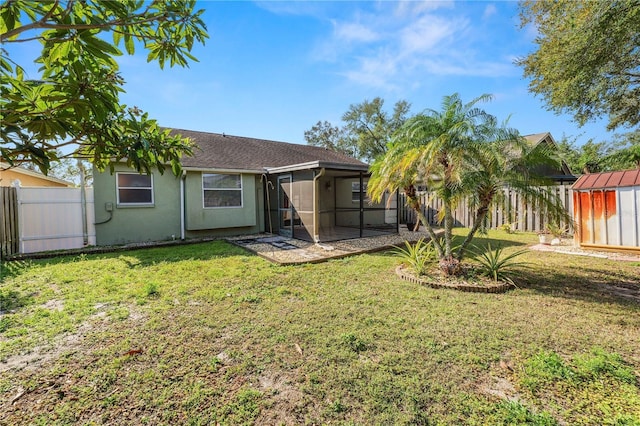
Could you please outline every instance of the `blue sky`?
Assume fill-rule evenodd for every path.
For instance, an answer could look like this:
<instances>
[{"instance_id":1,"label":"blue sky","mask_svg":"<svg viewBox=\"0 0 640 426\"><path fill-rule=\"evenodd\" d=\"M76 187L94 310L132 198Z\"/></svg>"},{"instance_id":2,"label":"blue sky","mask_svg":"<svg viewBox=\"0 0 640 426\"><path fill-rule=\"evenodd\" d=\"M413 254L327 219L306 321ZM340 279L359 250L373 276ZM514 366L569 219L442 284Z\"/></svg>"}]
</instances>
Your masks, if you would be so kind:
<instances>
[{"instance_id":1,"label":"blue sky","mask_svg":"<svg viewBox=\"0 0 640 426\"><path fill-rule=\"evenodd\" d=\"M529 93L521 69L512 63L534 49L535 29L519 29L517 2L398 2L390 1L368 2L289 2L202 1L198 6L206 10L204 17L210 37L205 46L197 46L193 52L200 61L187 68L159 68L157 63L146 63L146 52L140 50L133 56L122 55L118 60L126 84L122 102L146 110L164 126L231 134L305 144L303 133L321 119L340 125L342 115L351 104L382 97L389 112L397 100L405 99L412 104L412 114L428 108L439 109L443 96L459 91L465 101L484 93L494 94L495 99L482 107L502 120L511 115L510 124L524 134L550 131L557 141L564 134L577 137L580 144L589 139L606 140L613 136L605 131L605 122L593 123L580 128L566 115L559 116L546 110L543 101Z\"/></svg>"}]
</instances>

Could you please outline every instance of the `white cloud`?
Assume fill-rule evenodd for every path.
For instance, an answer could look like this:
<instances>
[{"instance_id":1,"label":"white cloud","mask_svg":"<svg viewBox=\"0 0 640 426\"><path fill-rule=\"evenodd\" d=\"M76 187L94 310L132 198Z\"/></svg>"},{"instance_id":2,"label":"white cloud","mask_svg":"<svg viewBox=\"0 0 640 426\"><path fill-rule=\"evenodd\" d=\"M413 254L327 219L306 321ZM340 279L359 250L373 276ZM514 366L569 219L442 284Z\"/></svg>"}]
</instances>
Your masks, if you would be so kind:
<instances>
[{"instance_id":1,"label":"white cloud","mask_svg":"<svg viewBox=\"0 0 640 426\"><path fill-rule=\"evenodd\" d=\"M446 42L447 39L453 36L455 32L463 30L467 23L462 20L447 20L431 15L425 15L416 21L411 23L401 30L399 37L400 39L401 57L414 52L426 52Z\"/></svg>"},{"instance_id":2,"label":"white cloud","mask_svg":"<svg viewBox=\"0 0 640 426\"><path fill-rule=\"evenodd\" d=\"M489 18L497 13L497 9L495 5L495 4L490 3L485 7L482 19L485 20Z\"/></svg>"},{"instance_id":3,"label":"white cloud","mask_svg":"<svg viewBox=\"0 0 640 426\"><path fill-rule=\"evenodd\" d=\"M352 42L359 42L368 43L379 39L379 35L374 30L356 22L349 22L343 23L332 19L332 23L334 27L334 36L336 40L349 43Z\"/></svg>"},{"instance_id":4,"label":"white cloud","mask_svg":"<svg viewBox=\"0 0 640 426\"><path fill-rule=\"evenodd\" d=\"M396 75L398 71L397 66L397 56L386 51L382 51L375 57L362 57L358 58L359 66L355 69L341 73L350 81L362 85L385 89L391 91L397 87L393 82L392 76Z\"/></svg>"},{"instance_id":5,"label":"white cloud","mask_svg":"<svg viewBox=\"0 0 640 426\"><path fill-rule=\"evenodd\" d=\"M425 12L446 8L450 9L454 7L454 1L442 1L424 0L420 1L408 0L404 0L398 2L393 15L400 17L415 16Z\"/></svg>"},{"instance_id":6,"label":"white cloud","mask_svg":"<svg viewBox=\"0 0 640 426\"><path fill-rule=\"evenodd\" d=\"M352 11L350 16L332 20L333 33L320 43L313 52L316 60L336 63L344 69L337 72L355 84L392 90L399 87L409 87L427 74L465 76L487 76L494 77L514 74L512 62L506 59L486 60L487 51L473 44L480 38L469 17L467 10L457 11L453 8L456 4L449 2L382 2L376 3L374 7ZM490 16L498 11L494 5L487 5L484 9L484 16Z\"/></svg>"},{"instance_id":7,"label":"white cloud","mask_svg":"<svg viewBox=\"0 0 640 426\"><path fill-rule=\"evenodd\" d=\"M324 12L326 4L323 2L297 1L255 1L254 3L261 8L277 15L317 16L324 16L325 12Z\"/></svg>"}]
</instances>

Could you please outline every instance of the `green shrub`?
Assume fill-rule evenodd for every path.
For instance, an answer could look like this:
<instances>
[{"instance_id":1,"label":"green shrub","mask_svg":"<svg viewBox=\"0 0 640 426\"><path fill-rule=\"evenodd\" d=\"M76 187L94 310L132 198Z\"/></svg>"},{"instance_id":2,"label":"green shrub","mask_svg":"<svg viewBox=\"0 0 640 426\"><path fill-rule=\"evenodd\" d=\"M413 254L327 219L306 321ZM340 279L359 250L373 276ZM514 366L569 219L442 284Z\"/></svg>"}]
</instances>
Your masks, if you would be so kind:
<instances>
[{"instance_id":1,"label":"green shrub","mask_svg":"<svg viewBox=\"0 0 640 426\"><path fill-rule=\"evenodd\" d=\"M435 260L435 250L430 241L426 242L423 237L413 245L407 241L405 241L405 248L395 246L396 250L393 252L400 256L403 262L409 267L410 267L416 276L424 275L428 264Z\"/></svg>"},{"instance_id":2,"label":"green shrub","mask_svg":"<svg viewBox=\"0 0 640 426\"><path fill-rule=\"evenodd\" d=\"M508 274L514 267L526 265L528 262L520 262L515 259L528 251L525 249L519 250L509 254L504 254L502 246L499 246L493 251L490 242L484 250L476 246L470 250L473 259L480 263L481 267L483 273L491 278L495 281L505 281L514 284Z\"/></svg>"},{"instance_id":3,"label":"green shrub","mask_svg":"<svg viewBox=\"0 0 640 426\"><path fill-rule=\"evenodd\" d=\"M515 230L512 224L510 223L505 223L499 227L499 229L509 234L511 234L515 233Z\"/></svg>"}]
</instances>

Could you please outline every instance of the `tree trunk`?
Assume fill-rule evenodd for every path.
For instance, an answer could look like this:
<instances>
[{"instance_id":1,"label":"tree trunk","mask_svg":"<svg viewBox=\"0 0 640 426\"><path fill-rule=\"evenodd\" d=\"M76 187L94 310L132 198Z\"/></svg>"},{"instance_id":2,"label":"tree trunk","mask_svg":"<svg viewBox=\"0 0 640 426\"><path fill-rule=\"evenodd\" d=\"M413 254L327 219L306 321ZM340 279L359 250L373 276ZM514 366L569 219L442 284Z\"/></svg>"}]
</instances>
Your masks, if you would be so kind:
<instances>
[{"instance_id":1,"label":"tree trunk","mask_svg":"<svg viewBox=\"0 0 640 426\"><path fill-rule=\"evenodd\" d=\"M443 199L444 219L444 239L445 241L444 254L446 258L450 258L453 256L452 249L452 235L453 221L453 217L451 213L451 207L449 199Z\"/></svg>"},{"instance_id":2,"label":"tree trunk","mask_svg":"<svg viewBox=\"0 0 640 426\"><path fill-rule=\"evenodd\" d=\"M479 207L476 213L473 224L471 229L465 238L457 253L456 257L459 261L463 261L464 254L468 246L487 215L488 211L488 205L484 205Z\"/></svg>"},{"instance_id":3,"label":"tree trunk","mask_svg":"<svg viewBox=\"0 0 640 426\"><path fill-rule=\"evenodd\" d=\"M428 234L440 259L444 258L444 252L442 247L437 238L435 232L426 218L422 212L419 200L416 195L416 191L414 185L409 185L411 186L403 188L407 201L408 206L414 210L418 219L417 224L421 222L425 227ZM418 225L414 228L417 229Z\"/></svg>"}]
</instances>

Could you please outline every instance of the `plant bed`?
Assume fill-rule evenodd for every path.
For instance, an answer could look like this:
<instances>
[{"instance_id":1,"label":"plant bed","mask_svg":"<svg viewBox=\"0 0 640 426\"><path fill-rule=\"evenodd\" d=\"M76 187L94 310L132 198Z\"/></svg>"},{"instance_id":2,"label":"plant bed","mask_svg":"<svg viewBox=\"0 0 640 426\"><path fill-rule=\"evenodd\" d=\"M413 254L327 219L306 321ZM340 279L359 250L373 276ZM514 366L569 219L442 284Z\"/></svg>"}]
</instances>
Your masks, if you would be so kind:
<instances>
[{"instance_id":1,"label":"plant bed","mask_svg":"<svg viewBox=\"0 0 640 426\"><path fill-rule=\"evenodd\" d=\"M399 265L396 269L396 273L401 279L435 288L447 288L467 292L494 293L502 293L514 287L511 283L500 281L496 282L488 278L474 273L474 268L467 266L463 266L464 269L461 275L456 277L445 277L439 269L435 268L431 269L427 275L417 277L410 269L404 265Z\"/></svg>"}]
</instances>

